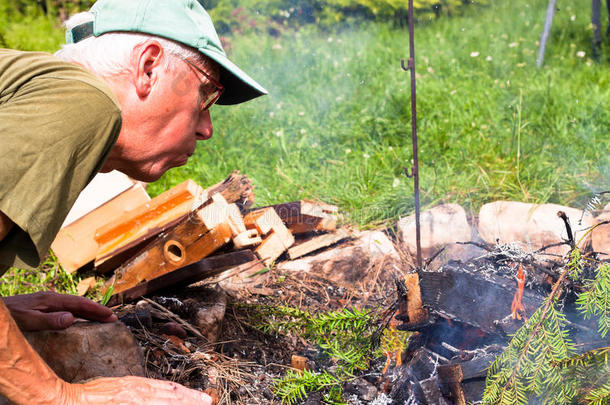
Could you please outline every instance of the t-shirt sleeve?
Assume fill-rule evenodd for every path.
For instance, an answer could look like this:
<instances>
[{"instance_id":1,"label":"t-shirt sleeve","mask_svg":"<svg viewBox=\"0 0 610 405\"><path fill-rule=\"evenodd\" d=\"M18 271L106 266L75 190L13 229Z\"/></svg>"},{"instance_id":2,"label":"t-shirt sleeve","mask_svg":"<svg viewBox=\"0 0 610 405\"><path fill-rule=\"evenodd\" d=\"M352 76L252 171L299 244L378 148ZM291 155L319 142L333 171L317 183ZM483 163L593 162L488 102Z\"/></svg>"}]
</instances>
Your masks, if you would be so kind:
<instances>
[{"instance_id":1,"label":"t-shirt sleeve","mask_svg":"<svg viewBox=\"0 0 610 405\"><path fill-rule=\"evenodd\" d=\"M104 92L88 83L78 80L44 76L27 81L0 105L0 157L2 164L0 171L0 210L17 225L0 243L0 264L26 268L36 268L47 252L63 221L80 192L99 170L118 136L121 126L121 115L117 104Z\"/></svg>"}]
</instances>

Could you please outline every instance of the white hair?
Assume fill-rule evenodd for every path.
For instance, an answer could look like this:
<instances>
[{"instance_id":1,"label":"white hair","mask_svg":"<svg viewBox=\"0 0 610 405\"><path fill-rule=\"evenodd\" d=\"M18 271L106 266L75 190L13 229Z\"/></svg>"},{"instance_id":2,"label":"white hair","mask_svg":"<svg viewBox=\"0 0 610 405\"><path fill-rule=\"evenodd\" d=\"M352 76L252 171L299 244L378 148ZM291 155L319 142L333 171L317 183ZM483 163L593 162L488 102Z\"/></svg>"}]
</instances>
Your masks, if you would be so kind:
<instances>
[{"instance_id":1,"label":"white hair","mask_svg":"<svg viewBox=\"0 0 610 405\"><path fill-rule=\"evenodd\" d=\"M105 33L97 37L93 36L82 40L74 44L64 44L60 50L55 53L56 57L65 61L78 63L99 76L106 77L130 72L133 68L131 61L134 48L148 40L154 39L160 43L165 53L163 60L165 69L172 69L177 59L168 55L197 60L203 65L209 67L215 64L195 49L169 39L147 34L126 32ZM73 16L65 22L65 29L69 30L80 24L93 21L94 17L91 12L81 12Z\"/></svg>"}]
</instances>

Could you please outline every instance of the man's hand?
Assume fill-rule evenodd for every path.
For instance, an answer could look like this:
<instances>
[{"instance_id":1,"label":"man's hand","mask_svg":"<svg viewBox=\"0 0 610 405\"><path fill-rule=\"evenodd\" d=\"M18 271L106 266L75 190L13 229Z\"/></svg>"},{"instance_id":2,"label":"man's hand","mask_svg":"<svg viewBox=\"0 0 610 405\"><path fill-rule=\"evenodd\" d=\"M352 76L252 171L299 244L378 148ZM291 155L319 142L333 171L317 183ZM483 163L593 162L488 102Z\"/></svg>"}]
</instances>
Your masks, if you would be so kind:
<instances>
[{"instance_id":1,"label":"man's hand","mask_svg":"<svg viewBox=\"0 0 610 405\"><path fill-rule=\"evenodd\" d=\"M50 329L54 330L67 328L74 322L75 316L89 320L103 322L115 322L117 318L110 309L83 297L59 294L52 292L39 292L32 294L20 295L2 298L12 317L22 331L33 331Z\"/></svg>"},{"instance_id":2,"label":"man's hand","mask_svg":"<svg viewBox=\"0 0 610 405\"><path fill-rule=\"evenodd\" d=\"M99 378L83 384L68 384L65 388L65 395L58 403L63 405L82 404L94 405L98 404L151 405L167 405L182 404L212 405L212 397L202 392L192 390L173 382L150 379L139 377L128 376L117 378Z\"/></svg>"}]
</instances>

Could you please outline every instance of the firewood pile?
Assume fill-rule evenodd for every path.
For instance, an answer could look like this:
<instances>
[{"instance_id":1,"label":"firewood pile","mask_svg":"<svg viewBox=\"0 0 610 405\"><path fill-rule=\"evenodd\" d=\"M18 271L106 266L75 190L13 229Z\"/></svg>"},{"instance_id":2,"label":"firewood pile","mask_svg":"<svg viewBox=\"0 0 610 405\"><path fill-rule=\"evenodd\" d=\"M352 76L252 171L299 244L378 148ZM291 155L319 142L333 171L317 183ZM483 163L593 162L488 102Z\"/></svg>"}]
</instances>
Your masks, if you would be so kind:
<instances>
[{"instance_id":1,"label":"firewood pile","mask_svg":"<svg viewBox=\"0 0 610 405\"><path fill-rule=\"evenodd\" d=\"M222 182L205 190L192 180L185 181L151 200L140 185L136 185L61 230L52 247L60 263L69 272L91 268L99 275L109 277L104 290L112 292L110 305L132 301L142 296L169 286L188 285L230 270L234 274L242 273L253 274L271 265L284 253L290 258L294 259L349 237L349 233L344 229L337 229L337 207L320 202L303 200L254 209L250 209L254 199L253 187L247 176L234 172Z\"/></svg>"}]
</instances>

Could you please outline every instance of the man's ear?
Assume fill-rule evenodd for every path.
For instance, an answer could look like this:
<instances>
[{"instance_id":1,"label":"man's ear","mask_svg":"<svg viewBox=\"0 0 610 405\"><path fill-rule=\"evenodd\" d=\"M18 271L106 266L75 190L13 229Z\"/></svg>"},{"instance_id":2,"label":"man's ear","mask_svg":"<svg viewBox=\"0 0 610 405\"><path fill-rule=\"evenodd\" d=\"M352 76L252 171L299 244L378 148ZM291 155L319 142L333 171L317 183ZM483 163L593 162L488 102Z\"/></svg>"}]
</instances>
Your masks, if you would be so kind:
<instances>
[{"instance_id":1,"label":"man's ear","mask_svg":"<svg viewBox=\"0 0 610 405\"><path fill-rule=\"evenodd\" d=\"M135 68L135 86L138 97L143 98L147 97L150 93L154 84L158 79L158 75L161 65L161 61L163 57L163 49L160 43L155 40L149 40L134 49L135 59L136 64Z\"/></svg>"}]
</instances>

